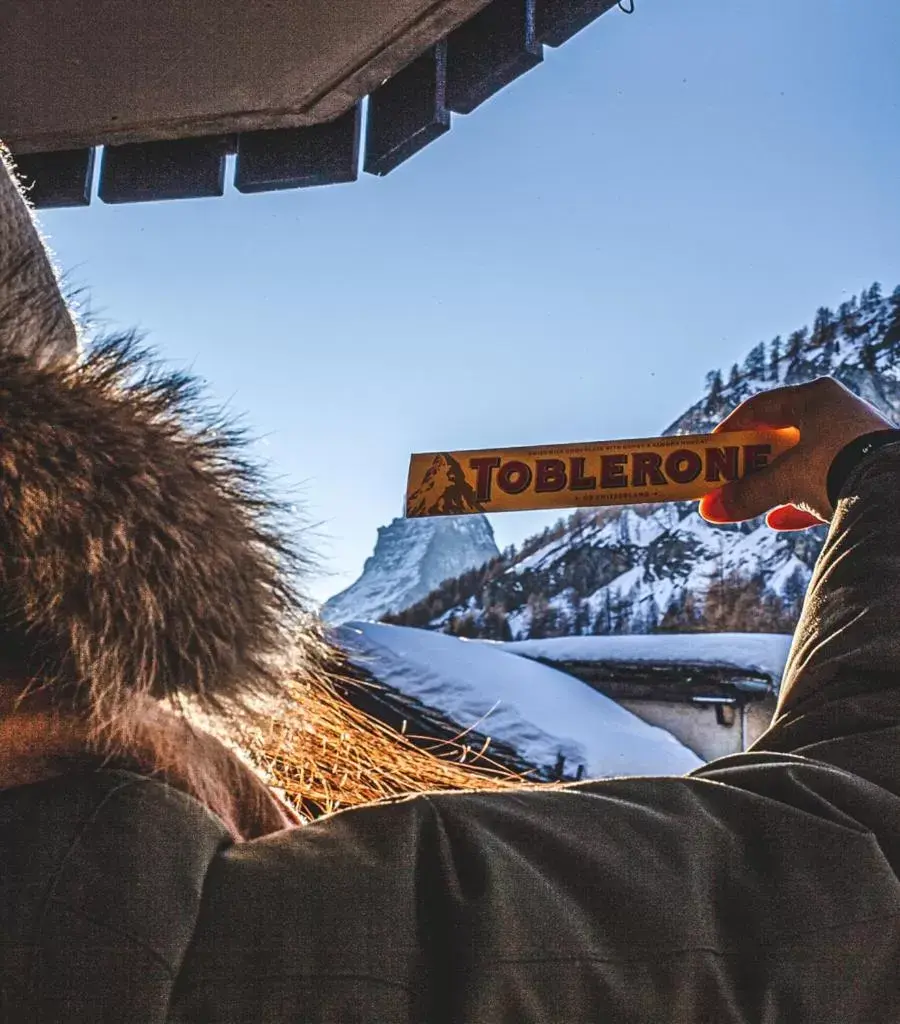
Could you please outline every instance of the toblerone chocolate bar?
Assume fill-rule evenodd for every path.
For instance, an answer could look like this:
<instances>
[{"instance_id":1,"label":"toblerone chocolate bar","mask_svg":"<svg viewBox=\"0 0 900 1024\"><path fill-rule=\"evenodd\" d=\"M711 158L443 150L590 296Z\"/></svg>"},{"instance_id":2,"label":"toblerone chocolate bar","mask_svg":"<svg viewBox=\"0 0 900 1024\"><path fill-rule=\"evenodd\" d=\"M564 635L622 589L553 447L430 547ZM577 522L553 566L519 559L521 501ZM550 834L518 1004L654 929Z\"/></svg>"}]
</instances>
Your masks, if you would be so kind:
<instances>
[{"instance_id":1,"label":"toblerone chocolate bar","mask_svg":"<svg viewBox=\"0 0 900 1024\"><path fill-rule=\"evenodd\" d=\"M413 518L435 516L696 500L727 482L764 467L799 441L799 431L792 427L769 430L674 436L551 446L412 454L406 496L406 517Z\"/></svg>"}]
</instances>

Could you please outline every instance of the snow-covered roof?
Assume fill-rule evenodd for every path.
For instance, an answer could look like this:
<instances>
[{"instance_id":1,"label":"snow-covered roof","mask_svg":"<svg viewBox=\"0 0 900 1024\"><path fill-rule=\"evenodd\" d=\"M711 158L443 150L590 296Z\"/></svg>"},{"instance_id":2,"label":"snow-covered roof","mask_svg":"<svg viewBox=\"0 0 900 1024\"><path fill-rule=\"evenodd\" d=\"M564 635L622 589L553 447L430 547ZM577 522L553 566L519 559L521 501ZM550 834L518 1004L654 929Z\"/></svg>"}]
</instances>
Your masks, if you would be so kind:
<instances>
[{"instance_id":1,"label":"snow-covered roof","mask_svg":"<svg viewBox=\"0 0 900 1024\"><path fill-rule=\"evenodd\" d=\"M717 633L713 634L676 634L571 636L490 644L493 648L535 659L558 663L595 662L633 664L643 662L656 665L670 664L704 666L726 670L731 674L747 673L766 676L777 686L783 673L791 642L789 634Z\"/></svg>"},{"instance_id":2,"label":"snow-covered roof","mask_svg":"<svg viewBox=\"0 0 900 1024\"><path fill-rule=\"evenodd\" d=\"M495 645L459 639L442 633L364 622L352 622L337 628L334 638L354 663L381 681L443 712L463 729L471 728L513 746L526 761L540 768L553 768L560 753L569 766L584 765L584 777L681 774L700 766L702 761L668 732L648 724L581 681L548 666L512 655Z\"/></svg>"}]
</instances>

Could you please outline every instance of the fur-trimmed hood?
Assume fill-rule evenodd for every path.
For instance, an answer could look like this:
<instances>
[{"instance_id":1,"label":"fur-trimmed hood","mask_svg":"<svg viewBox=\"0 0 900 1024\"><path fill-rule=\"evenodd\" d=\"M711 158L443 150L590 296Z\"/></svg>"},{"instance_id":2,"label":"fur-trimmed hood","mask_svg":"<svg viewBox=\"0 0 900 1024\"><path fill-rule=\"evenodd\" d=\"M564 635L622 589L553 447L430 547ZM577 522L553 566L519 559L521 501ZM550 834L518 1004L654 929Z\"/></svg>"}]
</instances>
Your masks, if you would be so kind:
<instances>
[{"instance_id":1,"label":"fur-trimmed hood","mask_svg":"<svg viewBox=\"0 0 900 1024\"><path fill-rule=\"evenodd\" d=\"M243 434L203 409L196 382L186 375L160 371L132 336L97 342L79 359L74 326L29 213L7 166L0 160L0 675L84 710L97 730L126 730L131 704L146 698L196 698L208 708L227 712L252 696L279 691L279 659L290 646L296 649L303 606L296 587L301 560L289 539L282 507L267 496L259 471L245 458ZM316 657L318 634L311 624L302 631L308 657Z\"/></svg>"}]
</instances>

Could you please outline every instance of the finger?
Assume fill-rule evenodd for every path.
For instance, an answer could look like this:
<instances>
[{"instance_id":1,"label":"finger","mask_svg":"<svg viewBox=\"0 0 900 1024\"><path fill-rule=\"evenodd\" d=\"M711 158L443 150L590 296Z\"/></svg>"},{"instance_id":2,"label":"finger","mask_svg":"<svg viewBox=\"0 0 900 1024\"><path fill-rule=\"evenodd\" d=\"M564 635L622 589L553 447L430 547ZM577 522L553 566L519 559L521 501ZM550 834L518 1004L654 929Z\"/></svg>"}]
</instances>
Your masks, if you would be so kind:
<instances>
[{"instance_id":1,"label":"finger","mask_svg":"<svg viewBox=\"0 0 900 1024\"><path fill-rule=\"evenodd\" d=\"M709 522L719 524L738 522L757 517L777 506L786 504L790 498L790 484L795 473L796 449L791 449L769 465L738 480L732 481L701 499L699 510L701 516Z\"/></svg>"},{"instance_id":2,"label":"finger","mask_svg":"<svg viewBox=\"0 0 900 1024\"><path fill-rule=\"evenodd\" d=\"M770 528L780 531L794 531L807 529L811 527L822 525L825 521L813 514L789 504L772 509L766 517L766 523Z\"/></svg>"},{"instance_id":3,"label":"finger","mask_svg":"<svg viewBox=\"0 0 900 1024\"><path fill-rule=\"evenodd\" d=\"M698 508L699 515L709 523L718 525L733 522L730 513L722 499L722 487L701 497Z\"/></svg>"},{"instance_id":4,"label":"finger","mask_svg":"<svg viewBox=\"0 0 900 1024\"><path fill-rule=\"evenodd\" d=\"M767 391L753 396L742 403L714 428L714 433L730 431L750 430L767 427L776 428L790 426L798 426L799 410L799 399L796 387L790 386Z\"/></svg>"}]
</instances>

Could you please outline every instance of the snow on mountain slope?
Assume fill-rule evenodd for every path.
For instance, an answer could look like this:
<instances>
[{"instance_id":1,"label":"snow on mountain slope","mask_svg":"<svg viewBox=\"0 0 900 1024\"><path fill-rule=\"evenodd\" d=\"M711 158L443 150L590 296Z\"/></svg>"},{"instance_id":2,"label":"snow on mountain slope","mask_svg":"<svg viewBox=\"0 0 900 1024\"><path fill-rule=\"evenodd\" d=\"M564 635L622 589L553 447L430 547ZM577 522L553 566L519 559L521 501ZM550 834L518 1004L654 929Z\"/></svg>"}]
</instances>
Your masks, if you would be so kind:
<instances>
[{"instance_id":1,"label":"snow on mountain slope","mask_svg":"<svg viewBox=\"0 0 900 1024\"><path fill-rule=\"evenodd\" d=\"M351 660L378 679L448 716L463 729L472 728L512 745L524 759L538 768L551 770L561 754L569 765L585 765L585 778L627 775L684 774L703 763L667 731L650 725L574 677L487 644L466 641L435 632L354 621L335 630L335 641L348 652Z\"/></svg>"},{"instance_id":2,"label":"snow on mountain slope","mask_svg":"<svg viewBox=\"0 0 900 1024\"><path fill-rule=\"evenodd\" d=\"M403 609L424 597L442 582L487 562L499 554L491 526L484 515L467 516L425 519L396 519L388 526L379 528L375 552L366 562L361 576L347 589L328 600L322 608L322 617L335 625L351 619L378 619L386 613Z\"/></svg>"}]
</instances>

